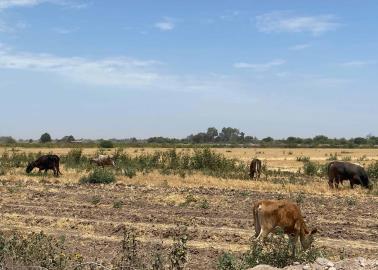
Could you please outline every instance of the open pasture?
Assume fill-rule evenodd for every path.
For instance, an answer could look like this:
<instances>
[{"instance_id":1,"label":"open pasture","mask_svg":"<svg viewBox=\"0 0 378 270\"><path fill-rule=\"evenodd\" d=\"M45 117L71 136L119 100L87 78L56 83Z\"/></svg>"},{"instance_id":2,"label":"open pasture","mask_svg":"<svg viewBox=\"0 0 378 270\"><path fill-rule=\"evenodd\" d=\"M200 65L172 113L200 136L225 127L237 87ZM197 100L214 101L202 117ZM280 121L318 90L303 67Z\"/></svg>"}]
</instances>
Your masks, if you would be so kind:
<instances>
[{"instance_id":1,"label":"open pasture","mask_svg":"<svg viewBox=\"0 0 378 270\"><path fill-rule=\"evenodd\" d=\"M308 226L318 228L317 245L325 248L331 258L355 256L375 257L378 252L378 197L376 192L370 192L359 187L352 190L345 184L339 191L329 189L325 178L295 175L304 181L299 183L280 179L291 176L263 176L261 180L224 179L195 172L184 176L177 174L163 174L157 170L146 173L138 173L131 178L116 172L116 182L108 185L81 185L78 180L89 172L68 168L62 163L61 168L63 175L57 178L52 176L51 170L47 175L41 174L26 175L24 167L10 169L0 177L1 205L1 227L3 231L18 230L23 232L42 231L55 236L65 235L69 248L89 259L97 258L108 264L114 255L114 250L121 240L121 235L113 233L116 228L123 224L134 230L145 254L150 254L159 244L166 248L171 245L173 233L178 224L187 226L189 251L187 269L216 269L218 255L225 251L240 253L248 249L253 230L252 205L258 199L287 198L299 203ZM378 149L308 149L229 148L212 150L231 158L237 158L247 164L254 156L262 159L270 168L296 172L303 167L303 162L297 161L297 157L304 156L321 163L326 163L329 158L336 155L339 160L345 159L364 164L369 164L378 159ZM20 149L16 148L15 152L36 152L66 155L71 149L37 148ZM134 156L164 149L146 148L127 148L123 151ZM83 155L94 156L98 149L83 149ZM104 152L111 155L115 150L111 149ZM179 148L177 151L194 151ZM9 150L1 149L2 153Z\"/></svg>"}]
</instances>

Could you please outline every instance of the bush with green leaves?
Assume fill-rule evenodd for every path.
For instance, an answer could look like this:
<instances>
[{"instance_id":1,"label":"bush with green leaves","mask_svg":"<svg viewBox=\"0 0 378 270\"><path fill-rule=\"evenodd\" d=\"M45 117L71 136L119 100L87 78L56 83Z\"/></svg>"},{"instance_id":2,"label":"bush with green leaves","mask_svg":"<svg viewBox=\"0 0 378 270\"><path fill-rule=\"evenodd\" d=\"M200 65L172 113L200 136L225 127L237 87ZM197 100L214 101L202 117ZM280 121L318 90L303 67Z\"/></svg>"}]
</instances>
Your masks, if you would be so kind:
<instances>
[{"instance_id":1,"label":"bush with green leaves","mask_svg":"<svg viewBox=\"0 0 378 270\"><path fill-rule=\"evenodd\" d=\"M293 255L291 251L291 245L282 233L268 237L264 243L253 240L248 251L238 258L229 253L224 253L218 260L218 269L223 270L242 270L254 267L260 264L265 264L280 268L291 265L295 262L304 263L310 263L315 261L319 257L324 257L325 254L323 250L312 246L306 250L301 249Z\"/></svg>"},{"instance_id":2,"label":"bush with green leaves","mask_svg":"<svg viewBox=\"0 0 378 270\"><path fill-rule=\"evenodd\" d=\"M115 176L113 172L109 170L100 168L95 168L91 173L90 171L89 175L85 176L80 179L80 183L85 184L107 184L115 182L116 180Z\"/></svg>"},{"instance_id":3,"label":"bush with green leaves","mask_svg":"<svg viewBox=\"0 0 378 270\"><path fill-rule=\"evenodd\" d=\"M378 161L375 162L370 164L367 168L367 173L370 179L371 178L373 180L377 181L378 177Z\"/></svg>"},{"instance_id":4,"label":"bush with green leaves","mask_svg":"<svg viewBox=\"0 0 378 270\"><path fill-rule=\"evenodd\" d=\"M109 140L101 140L99 143L99 147L104 148L113 148L114 146L113 142Z\"/></svg>"},{"instance_id":5,"label":"bush with green leaves","mask_svg":"<svg viewBox=\"0 0 378 270\"><path fill-rule=\"evenodd\" d=\"M315 162L307 161L309 162L304 162L303 166L304 172L304 174L310 176L314 176L318 174L319 170L319 164Z\"/></svg>"},{"instance_id":6,"label":"bush with green leaves","mask_svg":"<svg viewBox=\"0 0 378 270\"><path fill-rule=\"evenodd\" d=\"M81 263L82 259L81 255L75 255L67 252L66 250L64 237L56 238L47 235L42 232L29 234L25 236L17 232L12 232L10 235L0 234L0 269L25 269L40 268L52 270L58 270L73 269L77 265Z\"/></svg>"}]
</instances>

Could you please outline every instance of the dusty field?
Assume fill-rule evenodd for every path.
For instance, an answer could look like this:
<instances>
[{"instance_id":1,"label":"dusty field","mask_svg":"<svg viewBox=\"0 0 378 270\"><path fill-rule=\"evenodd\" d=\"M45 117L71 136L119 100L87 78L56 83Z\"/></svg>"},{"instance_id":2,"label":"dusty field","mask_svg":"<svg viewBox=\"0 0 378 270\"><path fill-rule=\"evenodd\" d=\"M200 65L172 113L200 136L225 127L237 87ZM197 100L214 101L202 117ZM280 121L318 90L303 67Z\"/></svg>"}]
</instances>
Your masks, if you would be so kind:
<instances>
[{"instance_id":1,"label":"dusty field","mask_svg":"<svg viewBox=\"0 0 378 270\"><path fill-rule=\"evenodd\" d=\"M113 234L114 229L123 224L134 229L143 246L144 252L149 254L161 240L164 246L170 246L172 235L177 225L188 225L189 241L189 262L186 269L215 269L218 255L225 251L241 252L247 250L253 227L251 206L257 199L278 198L288 198L299 201L309 227L318 227L317 245L326 247L331 257L338 258L342 252L346 257L359 256L376 258L378 253L378 197L370 195L362 189L349 190L347 186L336 192L328 189L325 179L307 179L308 183L304 185L283 185L265 181L224 180L197 174L184 178L171 175L161 175L155 172L146 175L138 174L136 178L117 177L117 183L109 185L77 185L80 174L73 170L66 170L62 167L64 175L58 178L48 176L42 177L27 176L21 168L0 177L1 230L41 231L55 235L65 235L71 248L89 258L98 257L106 262L111 260L121 239L121 234ZM312 160L326 161L326 154L344 151L346 156L352 156L352 160L356 160L365 155L368 160L378 159L378 150L288 149L217 149L227 155L246 160L257 156L278 167L282 164L288 168L298 168L303 164L296 161L296 157L301 155L310 156ZM68 149L46 149L46 152L62 153ZM97 149L86 149L85 154L93 154ZM114 204L120 201L124 204L121 208L115 208ZM134 154L140 153L141 149L127 149ZM154 151L149 148L143 151Z\"/></svg>"}]
</instances>

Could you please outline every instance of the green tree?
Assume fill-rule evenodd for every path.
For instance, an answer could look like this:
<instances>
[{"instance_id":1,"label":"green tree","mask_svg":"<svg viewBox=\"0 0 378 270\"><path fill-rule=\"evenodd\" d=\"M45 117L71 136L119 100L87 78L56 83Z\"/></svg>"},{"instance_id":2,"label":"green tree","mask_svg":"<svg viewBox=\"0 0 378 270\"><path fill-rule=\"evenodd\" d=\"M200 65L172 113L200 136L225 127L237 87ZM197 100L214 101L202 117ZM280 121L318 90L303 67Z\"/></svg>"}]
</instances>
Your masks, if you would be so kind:
<instances>
[{"instance_id":1,"label":"green tree","mask_svg":"<svg viewBox=\"0 0 378 270\"><path fill-rule=\"evenodd\" d=\"M207 130L207 134L206 132L207 137L210 142L214 141L217 136L218 136L218 132L216 128L214 127L209 127Z\"/></svg>"},{"instance_id":2,"label":"green tree","mask_svg":"<svg viewBox=\"0 0 378 270\"><path fill-rule=\"evenodd\" d=\"M40 138L40 142L44 143L49 142L51 141L51 137L49 133L45 133L43 134L42 134Z\"/></svg>"}]
</instances>

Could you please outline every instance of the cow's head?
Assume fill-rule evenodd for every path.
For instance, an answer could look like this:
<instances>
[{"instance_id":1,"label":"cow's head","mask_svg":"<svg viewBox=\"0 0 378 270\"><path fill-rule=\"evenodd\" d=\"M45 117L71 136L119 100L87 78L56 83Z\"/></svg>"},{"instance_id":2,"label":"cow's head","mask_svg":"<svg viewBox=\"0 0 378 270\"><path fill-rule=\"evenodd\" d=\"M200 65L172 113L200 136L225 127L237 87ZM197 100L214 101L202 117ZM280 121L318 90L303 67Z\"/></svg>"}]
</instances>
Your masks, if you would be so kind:
<instances>
[{"instance_id":1,"label":"cow's head","mask_svg":"<svg viewBox=\"0 0 378 270\"><path fill-rule=\"evenodd\" d=\"M364 172L362 176L361 177L361 183L363 187L371 189L373 186L373 184L369 179L366 173Z\"/></svg>"},{"instance_id":2,"label":"cow's head","mask_svg":"<svg viewBox=\"0 0 378 270\"><path fill-rule=\"evenodd\" d=\"M303 249L308 249L310 247L314 240L314 235L317 231L317 229L316 228L311 231L312 232L306 232L304 235L300 235L300 239Z\"/></svg>"},{"instance_id":3,"label":"cow's head","mask_svg":"<svg viewBox=\"0 0 378 270\"><path fill-rule=\"evenodd\" d=\"M35 167L34 162L30 162L32 163L29 163L26 169L26 173L30 173L33 169Z\"/></svg>"}]
</instances>

